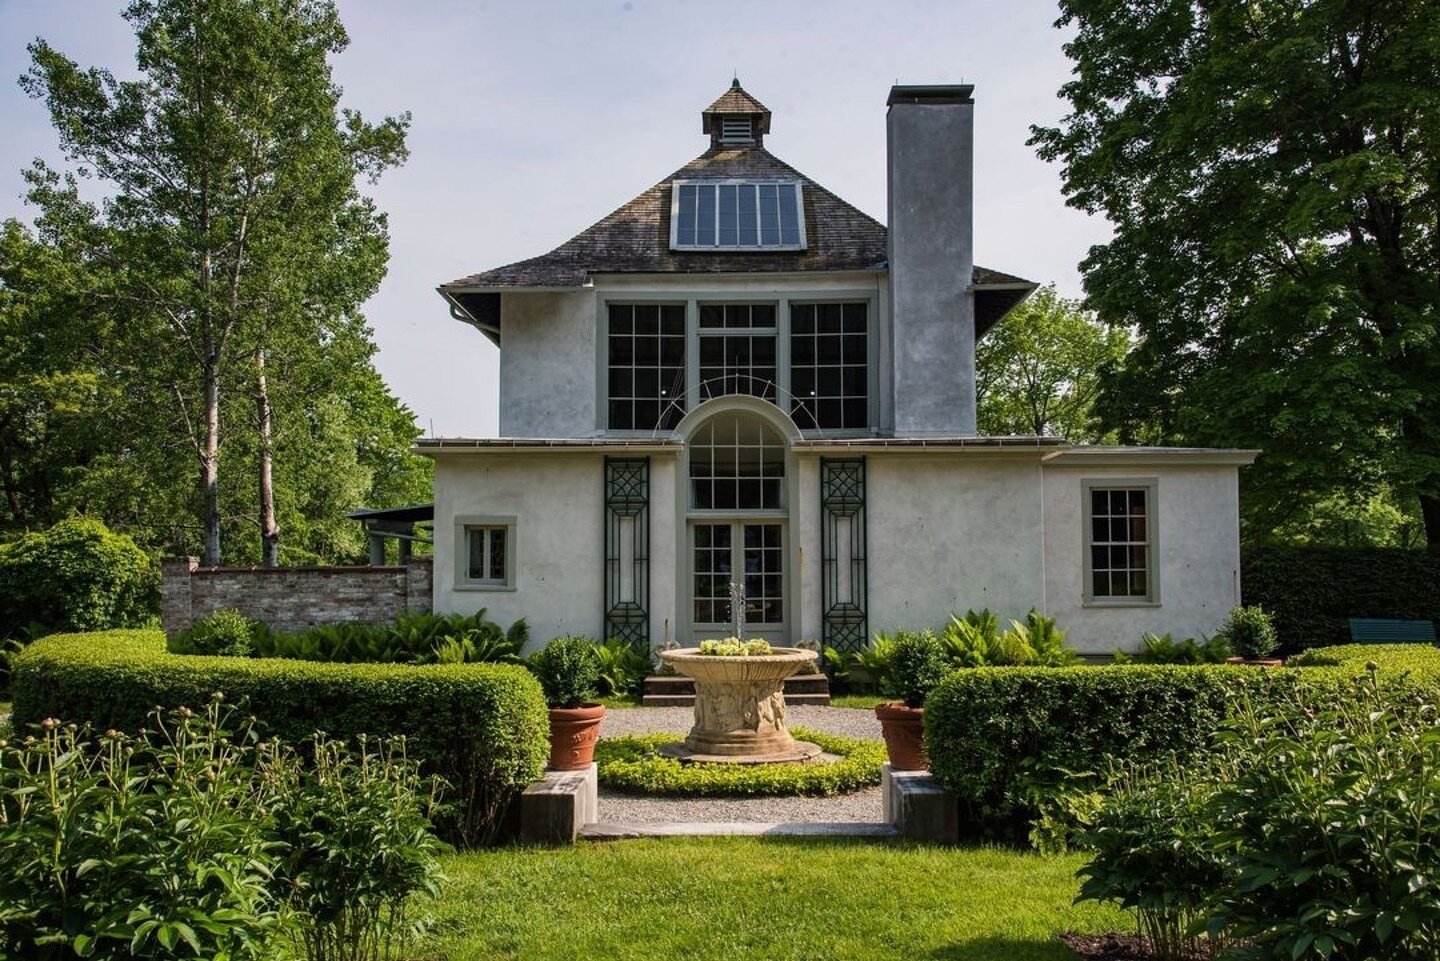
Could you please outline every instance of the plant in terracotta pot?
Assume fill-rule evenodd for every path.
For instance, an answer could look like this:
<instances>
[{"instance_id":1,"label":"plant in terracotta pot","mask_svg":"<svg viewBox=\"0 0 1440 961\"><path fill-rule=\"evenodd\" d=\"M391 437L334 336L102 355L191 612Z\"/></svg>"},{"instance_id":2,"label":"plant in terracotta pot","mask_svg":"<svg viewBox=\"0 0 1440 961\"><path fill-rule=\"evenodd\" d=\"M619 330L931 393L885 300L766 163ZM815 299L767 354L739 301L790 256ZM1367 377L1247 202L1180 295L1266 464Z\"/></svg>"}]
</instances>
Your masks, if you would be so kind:
<instances>
[{"instance_id":1,"label":"plant in terracotta pot","mask_svg":"<svg viewBox=\"0 0 1440 961\"><path fill-rule=\"evenodd\" d=\"M529 659L529 666L541 684L549 707L551 753L549 767L553 770L583 770L591 764L605 707L595 702L601 666L591 641L583 637L563 636L556 638Z\"/></svg>"},{"instance_id":2,"label":"plant in terracotta pot","mask_svg":"<svg viewBox=\"0 0 1440 961\"><path fill-rule=\"evenodd\" d=\"M1236 655L1227 659L1227 663L1240 663L1263 666L1278 666L1283 663L1281 659L1270 656L1278 645L1278 638L1270 614L1257 605L1233 608L1221 633Z\"/></svg>"},{"instance_id":3,"label":"plant in terracotta pot","mask_svg":"<svg viewBox=\"0 0 1440 961\"><path fill-rule=\"evenodd\" d=\"M875 713L880 722L892 771L921 771L930 769L924 742L924 701L931 691L949 671L940 640L931 632L898 632L891 645L888 673L892 695L898 696L899 700L876 706Z\"/></svg>"}]
</instances>

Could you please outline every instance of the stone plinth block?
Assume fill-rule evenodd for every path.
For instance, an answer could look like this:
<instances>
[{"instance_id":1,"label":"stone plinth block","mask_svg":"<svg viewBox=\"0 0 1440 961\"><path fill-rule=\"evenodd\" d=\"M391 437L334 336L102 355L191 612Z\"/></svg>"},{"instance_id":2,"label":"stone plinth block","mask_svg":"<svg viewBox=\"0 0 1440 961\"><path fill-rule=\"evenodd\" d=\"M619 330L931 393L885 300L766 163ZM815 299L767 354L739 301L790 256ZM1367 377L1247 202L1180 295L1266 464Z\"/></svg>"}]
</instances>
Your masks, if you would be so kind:
<instances>
[{"instance_id":1,"label":"stone plinth block","mask_svg":"<svg viewBox=\"0 0 1440 961\"><path fill-rule=\"evenodd\" d=\"M587 769L573 771L547 771L543 777L526 788L520 799L520 826L521 840L528 843L559 844L573 844L583 825L595 823L598 819L598 781L597 766L592 763Z\"/></svg>"},{"instance_id":2,"label":"stone plinth block","mask_svg":"<svg viewBox=\"0 0 1440 961\"><path fill-rule=\"evenodd\" d=\"M959 806L957 797L937 785L929 771L893 771L887 762L882 769L883 820L894 825L902 837L914 840L945 844L957 844L959 837Z\"/></svg>"}]
</instances>

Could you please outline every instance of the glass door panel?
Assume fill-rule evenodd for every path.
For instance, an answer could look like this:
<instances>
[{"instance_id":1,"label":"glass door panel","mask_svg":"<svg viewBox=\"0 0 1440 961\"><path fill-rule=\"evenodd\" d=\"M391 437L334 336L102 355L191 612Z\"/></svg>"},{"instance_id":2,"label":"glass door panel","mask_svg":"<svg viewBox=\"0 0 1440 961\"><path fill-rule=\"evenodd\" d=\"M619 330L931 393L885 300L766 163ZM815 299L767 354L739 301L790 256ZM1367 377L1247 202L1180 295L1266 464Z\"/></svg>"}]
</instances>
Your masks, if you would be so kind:
<instances>
[{"instance_id":1,"label":"glass door panel","mask_svg":"<svg viewBox=\"0 0 1440 961\"><path fill-rule=\"evenodd\" d=\"M726 521L717 523L692 523L692 618L697 637L722 637L731 634L730 589L731 582L740 579L745 586L747 635L764 638L775 643L784 643L785 614L784 591L784 523Z\"/></svg>"}]
</instances>

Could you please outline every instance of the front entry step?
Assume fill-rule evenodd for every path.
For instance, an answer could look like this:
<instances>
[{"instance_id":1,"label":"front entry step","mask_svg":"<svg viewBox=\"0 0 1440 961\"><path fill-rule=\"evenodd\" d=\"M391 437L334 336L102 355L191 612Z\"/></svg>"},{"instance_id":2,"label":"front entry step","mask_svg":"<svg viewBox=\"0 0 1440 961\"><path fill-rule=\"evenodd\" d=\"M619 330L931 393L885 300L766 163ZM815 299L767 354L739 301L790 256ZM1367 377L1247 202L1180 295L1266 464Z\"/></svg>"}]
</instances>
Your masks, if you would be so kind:
<instances>
[{"instance_id":1,"label":"front entry step","mask_svg":"<svg viewBox=\"0 0 1440 961\"><path fill-rule=\"evenodd\" d=\"M894 825L880 822L678 822L635 824L600 822L584 825L579 832L579 839L596 841L654 837L756 836L803 837L852 837L885 839L901 837L901 831Z\"/></svg>"},{"instance_id":2,"label":"front entry step","mask_svg":"<svg viewBox=\"0 0 1440 961\"><path fill-rule=\"evenodd\" d=\"M658 675L645 678L642 690L642 706L673 706L677 707L694 706L694 679L679 675ZM790 705L804 705L827 706L831 704L828 677L823 674L797 675L784 680L785 702Z\"/></svg>"}]
</instances>

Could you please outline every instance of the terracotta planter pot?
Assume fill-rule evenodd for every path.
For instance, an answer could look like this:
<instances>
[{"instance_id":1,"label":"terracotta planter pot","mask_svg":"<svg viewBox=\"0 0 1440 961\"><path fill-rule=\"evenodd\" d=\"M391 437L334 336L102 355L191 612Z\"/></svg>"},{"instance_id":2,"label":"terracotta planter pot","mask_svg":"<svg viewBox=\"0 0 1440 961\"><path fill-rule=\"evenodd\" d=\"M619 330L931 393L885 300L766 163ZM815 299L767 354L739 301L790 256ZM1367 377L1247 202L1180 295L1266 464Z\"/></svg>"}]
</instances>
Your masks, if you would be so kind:
<instances>
[{"instance_id":1,"label":"terracotta planter pot","mask_svg":"<svg viewBox=\"0 0 1440 961\"><path fill-rule=\"evenodd\" d=\"M1239 656L1227 657L1225 663L1232 665L1240 665L1266 667L1278 667L1283 665L1283 659L1273 658L1247 659Z\"/></svg>"},{"instance_id":2,"label":"terracotta planter pot","mask_svg":"<svg viewBox=\"0 0 1440 961\"><path fill-rule=\"evenodd\" d=\"M601 704L588 704L577 708L553 708L549 710L551 747L549 769L562 771L582 770L592 763L596 741L599 737L600 725L606 710Z\"/></svg>"},{"instance_id":3,"label":"terracotta planter pot","mask_svg":"<svg viewBox=\"0 0 1440 961\"><path fill-rule=\"evenodd\" d=\"M893 702L876 706L875 713L880 722L889 760L894 771L927 771L930 767L924 740L924 708L909 708L901 702Z\"/></svg>"}]
</instances>

